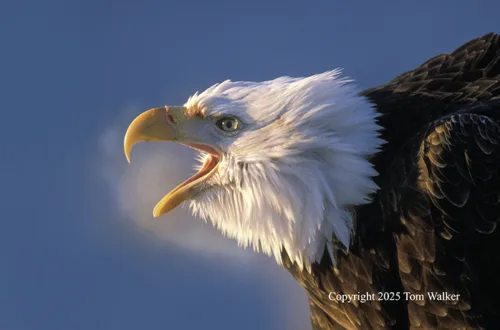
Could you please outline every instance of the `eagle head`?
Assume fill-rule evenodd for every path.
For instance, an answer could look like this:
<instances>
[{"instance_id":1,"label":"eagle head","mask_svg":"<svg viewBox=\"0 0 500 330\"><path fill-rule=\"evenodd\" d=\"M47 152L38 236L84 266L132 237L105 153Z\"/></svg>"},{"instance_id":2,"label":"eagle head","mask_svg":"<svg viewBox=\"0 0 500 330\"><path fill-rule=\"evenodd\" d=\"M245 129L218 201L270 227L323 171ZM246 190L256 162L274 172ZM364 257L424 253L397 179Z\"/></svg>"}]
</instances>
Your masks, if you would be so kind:
<instances>
[{"instance_id":1,"label":"eagle head","mask_svg":"<svg viewBox=\"0 0 500 330\"><path fill-rule=\"evenodd\" d=\"M339 69L303 78L282 77L265 82L234 82L226 80L190 97L184 105L151 109L141 114L130 124L124 139L124 148L128 161L134 144L145 141L171 141L183 144L199 151L200 166L197 173L179 185L159 201L153 212L155 218L166 213L186 200L195 215L212 222L223 234L233 238L243 247L252 246L254 250L273 255L280 264L283 250L302 269L320 261L326 248L334 262L335 250L342 246L348 249L355 226L355 216L352 211L353 206L369 203L377 187L372 178L377 175L369 159L379 150L383 142L379 135L380 126L375 122L378 114L368 100L361 96L352 81L341 77Z\"/></svg>"}]
</instances>

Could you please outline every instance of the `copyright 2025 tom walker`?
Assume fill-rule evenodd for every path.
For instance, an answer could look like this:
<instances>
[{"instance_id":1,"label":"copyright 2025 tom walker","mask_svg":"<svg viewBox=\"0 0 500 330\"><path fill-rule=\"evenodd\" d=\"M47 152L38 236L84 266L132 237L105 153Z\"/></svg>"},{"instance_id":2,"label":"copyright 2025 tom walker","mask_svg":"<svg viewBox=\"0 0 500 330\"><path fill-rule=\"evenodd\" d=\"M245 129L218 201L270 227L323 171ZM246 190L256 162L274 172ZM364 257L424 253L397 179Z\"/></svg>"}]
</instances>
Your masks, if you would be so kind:
<instances>
[{"instance_id":1,"label":"copyright 2025 tom walker","mask_svg":"<svg viewBox=\"0 0 500 330\"><path fill-rule=\"evenodd\" d=\"M416 293L406 292L379 292L377 293L361 292L351 294L331 292L327 295L330 301L336 301L342 303L351 303L355 302L364 303L371 301L397 301L401 300L412 301L422 301L426 300L437 301L458 301L461 295L457 293L439 292Z\"/></svg>"}]
</instances>

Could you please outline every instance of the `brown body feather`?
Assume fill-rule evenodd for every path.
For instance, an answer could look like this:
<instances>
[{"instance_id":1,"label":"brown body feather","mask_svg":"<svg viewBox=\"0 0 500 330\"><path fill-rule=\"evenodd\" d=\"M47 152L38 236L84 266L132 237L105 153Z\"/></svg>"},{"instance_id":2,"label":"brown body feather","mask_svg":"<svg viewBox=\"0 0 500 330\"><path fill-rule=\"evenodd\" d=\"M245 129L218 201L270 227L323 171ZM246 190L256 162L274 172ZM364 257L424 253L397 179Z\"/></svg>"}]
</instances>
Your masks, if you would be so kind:
<instances>
[{"instance_id":1,"label":"brown body feather","mask_svg":"<svg viewBox=\"0 0 500 330\"><path fill-rule=\"evenodd\" d=\"M310 299L311 319L314 330L331 329L500 329L500 231L497 227L500 216L500 35L489 34L466 43L451 54L436 56L417 68L401 75L385 85L363 92L383 115L380 119L384 139L389 141L373 161L380 175L376 180L381 189L374 198L374 202L356 210L357 216L356 236L347 254L341 251L335 268L326 252L321 263L313 265L311 273L300 270L284 256L284 265L307 291ZM342 294L365 293L375 294L375 301L344 303L329 299L329 292ZM461 295L456 299L442 301L429 299L427 292L444 292ZM424 294L425 299L407 300L404 293ZM378 300L379 292L387 292L386 299Z\"/></svg>"}]
</instances>

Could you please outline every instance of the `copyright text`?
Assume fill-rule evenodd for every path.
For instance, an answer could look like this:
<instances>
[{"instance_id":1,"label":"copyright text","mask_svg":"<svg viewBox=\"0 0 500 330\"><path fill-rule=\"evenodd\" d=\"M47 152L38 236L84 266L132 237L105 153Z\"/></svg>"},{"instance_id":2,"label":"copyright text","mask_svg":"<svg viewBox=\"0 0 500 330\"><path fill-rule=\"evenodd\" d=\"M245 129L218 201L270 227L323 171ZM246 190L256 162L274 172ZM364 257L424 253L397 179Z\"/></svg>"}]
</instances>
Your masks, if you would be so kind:
<instances>
[{"instance_id":1,"label":"copyright text","mask_svg":"<svg viewBox=\"0 0 500 330\"><path fill-rule=\"evenodd\" d=\"M362 293L350 294L331 292L327 295L330 301L336 301L342 303L351 303L355 302L364 303L371 301L397 301L401 300L412 301L422 301L426 300L443 301L458 301L461 295L456 293L451 294L446 292L428 292L425 294L421 293L401 292L389 292L367 293L369 292Z\"/></svg>"}]
</instances>

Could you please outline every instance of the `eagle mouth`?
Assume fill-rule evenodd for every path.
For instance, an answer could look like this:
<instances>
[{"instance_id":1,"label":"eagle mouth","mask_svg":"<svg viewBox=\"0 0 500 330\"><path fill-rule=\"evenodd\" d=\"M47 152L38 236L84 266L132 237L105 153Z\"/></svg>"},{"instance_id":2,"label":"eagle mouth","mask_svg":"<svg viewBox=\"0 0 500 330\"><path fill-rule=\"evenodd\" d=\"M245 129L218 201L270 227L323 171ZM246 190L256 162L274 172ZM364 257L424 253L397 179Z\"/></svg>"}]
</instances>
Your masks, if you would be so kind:
<instances>
[{"instance_id":1,"label":"eagle mouth","mask_svg":"<svg viewBox=\"0 0 500 330\"><path fill-rule=\"evenodd\" d=\"M153 216L158 217L170 211L183 202L194 196L202 190L202 184L216 173L221 158L221 154L218 150L211 146L204 144L177 141L182 144L201 152L207 155L201 167L198 172L184 181L162 198L156 205L153 211Z\"/></svg>"},{"instance_id":2,"label":"eagle mouth","mask_svg":"<svg viewBox=\"0 0 500 330\"><path fill-rule=\"evenodd\" d=\"M195 143L181 143L187 146L200 152L207 155L201 167L197 172L175 188L175 190L183 187L193 182L197 181L197 186L208 179L210 177L216 172L221 156L219 152L214 148L208 145Z\"/></svg>"},{"instance_id":3,"label":"eagle mouth","mask_svg":"<svg viewBox=\"0 0 500 330\"><path fill-rule=\"evenodd\" d=\"M178 142L205 154L204 161L198 172L184 181L161 199L156 205L153 211L153 216L158 217L172 210L204 189L204 183L217 172L218 165L222 157L222 152L216 147L190 138L187 133L183 131L184 125L194 125L201 122L194 118L186 116L186 107L169 107L153 108L142 113L134 119L127 129L124 139L124 150L126 158L130 163L130 154L134 145L140 142Z\"/></svg>"}]
</instances>

